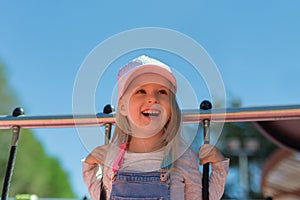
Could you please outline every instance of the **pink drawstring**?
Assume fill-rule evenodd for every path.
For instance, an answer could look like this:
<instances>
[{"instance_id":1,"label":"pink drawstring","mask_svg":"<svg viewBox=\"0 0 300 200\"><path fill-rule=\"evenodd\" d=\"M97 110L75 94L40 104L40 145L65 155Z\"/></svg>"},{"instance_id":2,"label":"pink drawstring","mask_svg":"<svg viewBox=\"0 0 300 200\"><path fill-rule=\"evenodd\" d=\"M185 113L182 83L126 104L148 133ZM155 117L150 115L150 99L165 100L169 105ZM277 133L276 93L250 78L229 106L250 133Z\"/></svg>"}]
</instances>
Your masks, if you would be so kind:
<instances>
[{"instance_id":1,"label":"pink drawstring","mask_svg":"<svg viewBox=\"0 0 300 200\"><path fill-rule=\"evenodd\" d=\"M127 148L127 143L122 143L120 146L120 148L118 153L116 157L116 159L113 165L112 169L114 174L118 171L121 166L122 166L123 162L124 155Z\"/></svg>"}]
</instances>

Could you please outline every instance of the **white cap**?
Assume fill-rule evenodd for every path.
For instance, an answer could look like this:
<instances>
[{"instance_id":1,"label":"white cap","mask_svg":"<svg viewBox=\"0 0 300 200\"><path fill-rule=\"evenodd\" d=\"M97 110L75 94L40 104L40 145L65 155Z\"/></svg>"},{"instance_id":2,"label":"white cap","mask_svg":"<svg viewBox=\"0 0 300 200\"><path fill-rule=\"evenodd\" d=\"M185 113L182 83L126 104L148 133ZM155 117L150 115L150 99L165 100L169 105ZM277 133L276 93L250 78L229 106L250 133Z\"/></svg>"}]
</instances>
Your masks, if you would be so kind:
<instances>
[{"instance_id":1,"label":"white cap","mask_svg":"<svg viewBox=\"0 0 300 200\"><path fill-rule=\"evenodd\" d=\"M144 55L143 55L134 59L127 64L121 68L118 74L118 99L123 96L124 92L125 92L129 85L134 79L140 75L149 73L150 74L156 74L161 76L166 79L171 83L173 87L169 89L171 89L173 93L176 93L177 87L176 79L175 78L169 66L157 60ZM155 83L155 80L152 81Z\"/></svg>"}]
</instances>

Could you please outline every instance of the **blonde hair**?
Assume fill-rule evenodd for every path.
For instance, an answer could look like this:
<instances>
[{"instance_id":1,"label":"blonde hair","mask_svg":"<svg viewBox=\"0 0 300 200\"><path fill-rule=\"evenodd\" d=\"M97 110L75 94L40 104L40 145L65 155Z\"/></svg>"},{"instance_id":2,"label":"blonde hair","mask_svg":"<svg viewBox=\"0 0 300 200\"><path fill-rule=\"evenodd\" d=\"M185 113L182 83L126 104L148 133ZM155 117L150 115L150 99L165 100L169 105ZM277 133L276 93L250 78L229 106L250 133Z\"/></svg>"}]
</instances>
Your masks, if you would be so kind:
<instances>
[{"instance_id":1,"label":"blonde hair","mask_svg":"<svg viewBox=\"0 0 300 200\"><path fill-rule=\"evenodd\" d=\"M172 92L171 91L170 99L171 109L171 113L170 118L166 124L164 128L165 130L163 135L160 139L159 144L158 142L157 146L161 147L165 146L165 154L172 156L170 157L172 158L168 158L165 162L169 163L175 160L176 156L176 153L178 149L178 142L177 140L179 136L180 138L181 114L176 98L176 95ZM113 136L111 140L110 145L115 146L115 145L119 146L124 142L125 142L129 145L131 137L133 137L129 134L130 132L130 125L127 117L121 114L118 109L116 113L116 121Z\"/></svg>"}]
</instances>

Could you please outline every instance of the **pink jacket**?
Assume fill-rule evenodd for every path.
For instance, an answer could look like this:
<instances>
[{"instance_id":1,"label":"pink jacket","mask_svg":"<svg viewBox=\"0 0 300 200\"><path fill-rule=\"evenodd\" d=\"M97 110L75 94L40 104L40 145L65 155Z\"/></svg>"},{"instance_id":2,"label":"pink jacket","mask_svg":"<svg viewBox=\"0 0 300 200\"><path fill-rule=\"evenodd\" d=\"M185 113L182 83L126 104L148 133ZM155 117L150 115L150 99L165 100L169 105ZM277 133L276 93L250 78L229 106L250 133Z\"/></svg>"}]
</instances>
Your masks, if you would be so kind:
<instances>
[{"instance_id":1,"label":"pink jacket","mask_svg":"<svg viewBox=\"0 0 300 200\"><path fill-rule=\"evenodd\" d=\"M174 165L170 172L171 176L171 199L174 200L198 200L202 199L202 175L199 170L199 161L195 153L189 148L174 164ZM223 161L212 164L212 173L210 174L209 185L209 200L220 200L223 194L227 176L229 167L229 159L226 159ZM83 178L88 188L90 194L93 200L99 200L100 196L100 178L96 176L98 169L98 165L90 165L84 162L83 163ZM103 177L105 187L109 196L111 189L111 174L106 166L103 173L107 174Z\"/></svg>"}]
</instances>

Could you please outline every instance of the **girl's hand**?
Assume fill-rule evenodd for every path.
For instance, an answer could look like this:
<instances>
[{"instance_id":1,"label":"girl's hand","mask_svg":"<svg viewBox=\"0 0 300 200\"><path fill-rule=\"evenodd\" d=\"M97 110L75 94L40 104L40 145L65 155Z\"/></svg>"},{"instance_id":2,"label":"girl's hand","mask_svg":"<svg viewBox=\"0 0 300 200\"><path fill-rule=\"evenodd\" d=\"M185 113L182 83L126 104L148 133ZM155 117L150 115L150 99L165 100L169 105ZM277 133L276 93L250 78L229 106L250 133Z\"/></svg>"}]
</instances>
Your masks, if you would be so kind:
<instances>
[{"instance_id":1,"label":"girl's hand","mask_svg":"<svg viewBox=\"0 0 300 200\"><path fill-rule=\"evenodd\" d=\"M97 147L86 157L85 162L91 165L95 164L99 164L99 165L103 166L104 161L107 151L107 145L105 145Z\"/></svg>"},{"instance_id":2,"label":"girl's hand","mask_svg":"<svg viewBox=\"0 0 300 200\"><path fill-rule=\"evenodd\" d=\"M214 146L210 144L205 144L200 148L198 156L200 160L200 165L204 165L206 163L212 163L222 161L225 159L221 152Z\"/></svg>"}]
</instances>

